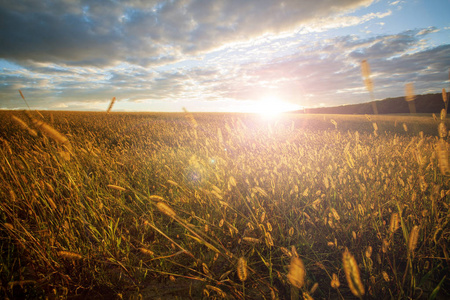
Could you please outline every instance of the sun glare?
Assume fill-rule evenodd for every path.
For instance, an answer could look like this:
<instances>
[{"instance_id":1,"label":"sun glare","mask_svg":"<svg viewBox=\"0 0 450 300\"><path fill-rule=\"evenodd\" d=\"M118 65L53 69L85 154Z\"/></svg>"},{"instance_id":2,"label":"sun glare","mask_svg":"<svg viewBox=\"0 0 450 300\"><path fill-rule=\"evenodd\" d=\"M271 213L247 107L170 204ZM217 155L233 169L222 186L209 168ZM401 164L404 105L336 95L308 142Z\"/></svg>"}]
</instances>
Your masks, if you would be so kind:
<instances>
[{"instance_id":1,"label":"sun glare","mask_svg":"<svg viewBox=\"0 0 450 300\"><path fill-rule=\"evenodd\" d=\"M279 98L275 97L266 97L257 102L257 106L253 112L257 113L266 118L271 118L275 117L284 112L292 110L298 109L296 105L291 104L281 101Z\"/></svg>"}]
</instances>

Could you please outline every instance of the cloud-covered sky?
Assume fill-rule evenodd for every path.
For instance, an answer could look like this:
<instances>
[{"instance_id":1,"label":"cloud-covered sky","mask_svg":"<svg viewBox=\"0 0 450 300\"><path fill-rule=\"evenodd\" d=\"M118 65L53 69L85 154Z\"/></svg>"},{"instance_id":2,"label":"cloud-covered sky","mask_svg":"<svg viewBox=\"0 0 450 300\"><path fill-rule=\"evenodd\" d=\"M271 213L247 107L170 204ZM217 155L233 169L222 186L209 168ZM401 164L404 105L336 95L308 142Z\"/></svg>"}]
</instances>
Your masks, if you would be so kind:
<instances>
[{"instance_id":1,"label":"cloud-covered sky","mask_svg":"<svg viewBox=\"0 0 450 300\"><path fill-rule=\"evenodd\" d=\"M106 110L112 97L118 98L113 110L142 111L181 111L183 106L192 111L238 111L255 112L261 109L299 109L305 107L331 106L371 101L361 77L360 62L365 58L371 67L375 98L379 99L404 95L404 84L413 81L417 93L440 92L442 88L449 88L450 46L450 0L444 0L234 0L130 0L118 1L96 0L2 0L0 4L0 109L20 109L26 107L17 90L22 90L32 108L58 110Z\"/></svg>"}]
</instances>

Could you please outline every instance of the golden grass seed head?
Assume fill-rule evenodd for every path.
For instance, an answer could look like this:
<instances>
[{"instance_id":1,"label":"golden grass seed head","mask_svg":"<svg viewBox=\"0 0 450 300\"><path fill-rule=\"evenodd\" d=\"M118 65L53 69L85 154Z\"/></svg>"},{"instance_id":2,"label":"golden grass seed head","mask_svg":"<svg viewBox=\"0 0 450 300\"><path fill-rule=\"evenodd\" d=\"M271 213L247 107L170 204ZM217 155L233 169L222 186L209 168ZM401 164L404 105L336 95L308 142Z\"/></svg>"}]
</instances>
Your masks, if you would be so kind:
<instances>
[{"instance_id":1,"label":"golden grass seed head","mask_svg":"<svg viewBox=\"0 0 450 300\"><path fill-rule=\"evenodd\" d=\"M153 257L154 256L154 252L152 251L141 247L140 249L139 247L139 250L142 254Z\"/></svg>"},{"instance_id":2,"label":"golden grass seed head","mask_svg":"<svg viewBox=\"0 0 450 300\"><path fill-rule=\"evenodd\" d=\"M306 271L304 267L303 261L298 257L293 256L291 259L291 262L289 266L289 272L287 276L288 280L289 280L290 284L298 288L302 288L304 284L305 277L306 275Z\"/></svg>"},{"instance_id":3,"label":"golden grass seed head","mask_svg":"<svg viewBox=\"0 0 450 300\"><path fill-rule=\"evenodd\" d=\"M419 236L420 228L418 225L415 225L412 229L409 236L408 243L408 249L410 253L413 253L417 246Z\"/></svg>"},{"instance_id":4,"label":"golden grass seed head","mask_svg":"<svg viewBox=\"0 0 450 300\"><path fill-rule=\"evenodd\" d=\"M382 271L382 275L385 281L388 282L390 281L390 278L386 271Z\"/></svg>"},{"instance_id":5,"label":"golden grass seed head","mask_svg":"<svg viewBox=\"0 0 450 300\"><path fill-rule=\"evenodd\" d=\"M113 189L120 191L126 191L126 189L120 186L109 184L108 183L107 187Z\"/></svg>"},{"instance_id":6,"label":"golden grass seed head","mask_svg":"<svg viewBox=\"0 0 450 300\"><path fill-rule=\"evenodd\" d=\"M73 149L69 141L66 136L61 133L51 126L44 122L31 117L30 116L31 122L32 120L33 125L46 135L53 139L54 140L58 143L65 146L68 150L69 150Z\"/></svg>"},{"instance_id":7,"label":"golden grass seed head","mask_svg":"<svg viewBox=\"0 0 450 300\"><path fill-rule=\"evenodd\" d=\"M405 86L405 100L409 102L409 101L413 101L415 99L414 84L412 83L407 83Z\"/></svg>"},{"instance_id":8,"label":"golden grass seed head","mask_svg":"<svg viewBox=\"0 0 450 300\"><path fill-rule=\"evenodd\" d=\"M447 94L445 88L442 89L442 94L443 102L446 103L447 103L448 99Z\"/></svg>"},{"instance_id":9,"label":"golden grass seed head","mask_svg":"<svg viewBox=\"0 0 450 300\"><path fill-rule=\"evenodd\" d=\"M364 77L369 77L371 72L370 70L370 66L368 62L365 59L361 61L361 65L362 75Z\"/></svg>"},{"instance_id":10,"label":"golden grass seed head","mask_svg":"<svg viewBox=\"0 0 450 300\"><path fill-rule=\"evenodd\" d=\"M272 232L273 229L271 223L269 222L266 223L267 229L268 232Z\"/></svg>"},{"instance_id":11,"label":"golden grass seed head","mask_svg":"<svg viewBox=\"0 0 450 300\"><path fill-rule=\"evenodd\" d=\"M291 246L291 252L292 256L297 257L299 257L298 252L297 254L296 247L295 246Z\"/></svg>"},{"instance_id":12,"label":"golden grass seed head","mask_svg":"<svg viewBox=\"0 0 450 300\"><path fill-rule=\"evenodd\" d=\"M446 126L444 122L440 122L438 126L439 137L441 138L445 138L447 135L447 130Z\"/></svg>"},{"instance_id":13,"label":"golden grass seed head","mask_svg":"<svg viewBox=\"0 0 450 300\"><path fill-rule=\"evenodd\" d=\"M72 260L79 260L83 259L83 256L77 253L72 252L68 251L58 251L57 254L62 258Z\"/></svg>"},{"instance_id":14,"label":"golden grass seed head","mask_svg":"<svg viewBox=\"0 0 450 300\"><path fill-rule=\"evenodd\" d=\"M284 247L280 247L280 249L283 253L285 255L290 258L292 257L292 253L286 248Z\"/></svg>"},{"instance_id":15,"label":"golden grass seed head","mask_svg":"<svg viewBox=\"0 0 450 300\"><path fill-rule=\"evenodd\" d=\"M19 89L20 96L21 96L24 101L25 99L25 98L21 90Z\"/></svg>"},{"instance_id":16,"label":"golden grass seed head","mask_svg":"<svg viewBox=\"0 0 450 300\"><path fill-rule=\"evenodd\" d=\"M391 215L390 222L389 230L392 234L393 233L399 228L399 226L400 221L398 213L394 213Z\"/></svg>"},{"instance_id":17,"label":"golden grass seed head","mask_svg":"<svg viewBox=\"0 0 450 300\"><path fill-rule=\"evenodd\" d=\"M266 244L269 247L273 247L274 245L274 243L271 235L270 232L266 232L265 236Z\"/></svg>"},{"instance_id":18,"label":"golden grass seed head","mask_svg":"<svg viewBox=\"0 0 450 300\"><path fill-rule=\"evenodd\" d=\"M340 219L340 217L336 210L337 209L331 208L331 210L332 214L336 221L339 221Z\"/></svg>"},{"instance_id":19,"label":"golden grass seed head","mask_svg":"<svg viewBox=\"0 0 450 300\"><path fill-rule=\"evenodd\" d=\"M319 285L317 282L311 287L311 288L309 292L311 294L312 294L318 289Z\"/></svg>"},{"instance_id":20,"label":"golden grass seed head","mask_svg":"<svg viewBox=\"0 0 450 300\"><path fill-rule=\"evenodd\" d=\"M378 127L376 122L374 122L372 123L374 131L378 131Z\"/></svg>"},{"instance_id":21,"label":"golden grass seed head","mask_svg":"<svg viewBox=\"0 0 450 300\"><path fill-rule=\"evenodd\" d=\"M371 246L370 245L366 248L365 255L368 259L369 258L371 257L373 250Z\"/></svg>"},{"instance_id":22,"label":"golden grass seed head","mask_svg":"<svg viewBox=\"0 0 450 300\"><path fill-rule=\"evenodd\" d=\"M14 230L14 226L12 224L8 223L3 223L3 226L9 230L12 230L10 231Z\"/></svg>"},{"instance_id":23,"label":"golden grass seed head","mask_svg":"<svg viewBox=\"0 0 450 300\"><path fill-rule=\"evenodd\" d=\"M159 210L168 216L174 218L176 217L176 213L175 212L171 207L166 204L162 202L158 202L156 205Z\"/></svg>"},{"instance_id":24,"label":"golden grass seed head","mask_svg":"<svg viewBox=\"0 0 450 300\"><path fill-rule=\"evenodd\" d=\"M19 125L22 129L26 130L29 134L35 137L37 137L37 132L33 129L32 129L21 119L13 115L12 117L11 117L14 122Z\"/></svg>"},{"instance_id":25,"label":"golden grass seed head","mask_svg":"<svg viewBox=\"0 0 450 300\"><path fill-rule=\"evenodd\" d=\"M260 239L249 237L243 237L242 240L247 242L250 243L255 244L260 243Z\"/></svg>"},{"instance_id":26,"label":"golden grass seed head","mask_svg":"<svg viewBox=\"0 0 450 300\"><path fill-rule=\"evenodd\" d=\"M230 176L228 181L231 186L236 187L236 183L237 185L235 178L232 176Z\"/></svg>"},{"instance_id":27,"label":"golden grass seed head","mask_svg":"<svg viewBox=\"0 0 450 300\"><path fill-rule=\"evenodd\" d=\"M202 268L205 275L209 276L210 274L210 272L207 264L203 263L202 264Z\"/></svg>"},{"instance_id":28,"label":"golden grass seed head","mask_svg":"<svg viewBox=\"0 0 450 300\"><path fill-rule=\"evenodd\" d=\"M292 237L294 233L294 228L292 227L291 226L288 233L290 237Z\"/></svg>"},{"instance_id":29,"label":"golden grass seed head","mask_svg":"<svg viewBox=\"0 0 450 300\"><path fill-rule=\"evenodd\" d=\"M365 292L360 276L360 272L356 260L352 254L346 249L343 254L343 266L346 276L347 281L350 289L353 294L358 297L362 297Z\"/></svg>"},{"instance_id":30,"label":"golden grass seed head","mask_svg":"<svg viewBox=\"0 0 450 300\"><path fill-rule=\"evenodd\" d=\"M337 289L340 287L340 282L338 277L337 274L333 273L332 275L331 286L332 288Z\"/></svg>"},{"instance_id":31,"label":"golden grass seed head","mask_svg":"<svg viewBox=\"0 0 450 300\"><path fill-rule=\"evenodd\" d=\"M247 261L245 257L240 257L238 261L237 268L237 272L239 280L242 282L246 281L248 277L248 270Z\"/></svg>"},{"instance_id":32,"label":"golden grass seed head","mask_svg":"<svg viewBox=\"0 0 450 300\"><path fill-rule=\"evenodd\" d=\"M111 100L110 104L107 110L108 115L109 114L116 100L116 97L113 97Z\"/></svg>"},{"instance_id":33,"label":"golden grass seed head","mask_svg":"<svg viewBox=\"0 0 450 300\"><path fill-rule=\"evenodd\" d=\"M441 121L445 121L447 113L448 112L444 109L442 109L440 113L440 119Z\"/></svg>"},{"instance_id":34,"label":"golden grass seed head","mask_svg":"<svg viewBox=\"0 0 450 300\"><path fill-rule=\"evenodd\" d=\"M438 140L436 147L438 157L438 161L440 170L443 175L447 175L450 171L450 165L448 151L448 146L447 142L443 139L442 138Z\"/></svg>"},{"instance_id":35,"label":"golden grass seed head","mask_svg":"<svg viewBox=\"0 0 450 300\"><path fill-rule=\"evenodd\" d=\"M383 253L387 253L389 249L390 243L387 239L383 239L382 244L382 251Z\"/></svg>"}]
</instances>

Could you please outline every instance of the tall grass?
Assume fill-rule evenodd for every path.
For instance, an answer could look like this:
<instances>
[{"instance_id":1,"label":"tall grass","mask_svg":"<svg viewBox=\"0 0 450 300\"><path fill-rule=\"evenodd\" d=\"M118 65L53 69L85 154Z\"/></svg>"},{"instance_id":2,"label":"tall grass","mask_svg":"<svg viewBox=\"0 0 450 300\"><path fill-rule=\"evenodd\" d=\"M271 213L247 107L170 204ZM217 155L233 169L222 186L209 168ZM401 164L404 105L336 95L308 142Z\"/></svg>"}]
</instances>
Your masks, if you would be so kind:
<instances>
[{"instance_id":1,"label":"tall grass","mask_svg":"<svg viewBox=\"0 0 450 300\"><path fill-rule=\"evenodd\" d=\"M439 122L430 117L396 120L380 116L370 117L332 116L307 116L286 115L278 121L264 121L250 115L178 114L151 114L42 112L44 124L53 116L52 128L70 142L71 148L41 130L39 123L26 125L40 134L33 136L14 118L27 119L19 112L0 112L0 167L0 206L1 298L93 296L133 298L150 297L257 299L327 298L348 299L356 296L372 298L445 298L450 295L448 274L449 268L449 179L443 169L448 158L438 149L447 145L448 135L437 138ZM399 123L415 124L405 132ZM64 156L65 151L70 153L70 159Z\"/></svg>"}]
</instances>

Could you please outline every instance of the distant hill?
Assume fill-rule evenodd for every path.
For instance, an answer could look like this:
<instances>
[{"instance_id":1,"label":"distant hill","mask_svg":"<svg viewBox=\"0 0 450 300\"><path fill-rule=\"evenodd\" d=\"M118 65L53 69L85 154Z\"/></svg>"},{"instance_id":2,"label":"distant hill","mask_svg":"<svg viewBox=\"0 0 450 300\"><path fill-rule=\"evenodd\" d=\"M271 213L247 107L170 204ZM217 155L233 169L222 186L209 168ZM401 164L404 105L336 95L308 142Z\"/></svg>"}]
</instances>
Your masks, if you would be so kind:
<instances>
[{"instance_id":1,"label":"distant hill","mask_svg":"<svg viewBox=\"0 0 450 300\"><path fill-rule=\"evenodd\" d=\"M368 102L366 103L329 107L306 109L306 113L317 114L373 114L372 102ZM416 113L439 113L444 107L444 103L442 99L442 94L437 94L416 95L415 101ZM395 98L389 98L382 100L375 101L378 108L379 114L397 114L410 113L408 104L405 100L405 97L397 97ZM305 111L301 110L297 113L304 113Z\"/></svg>"}]
</instances>

